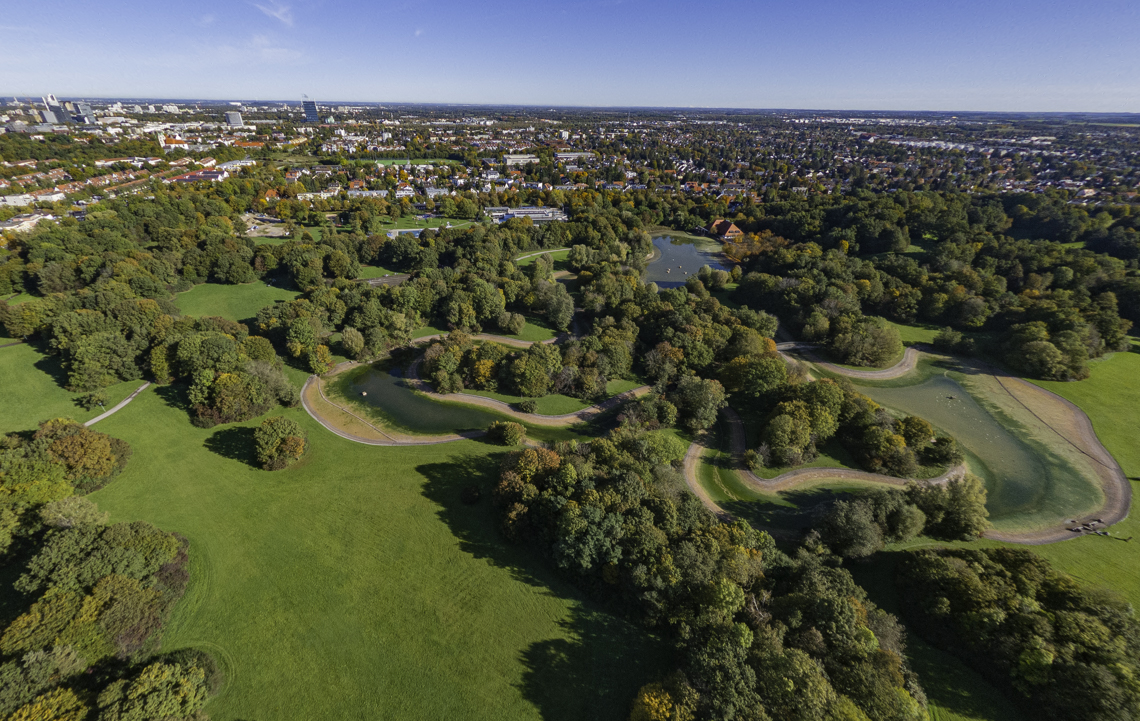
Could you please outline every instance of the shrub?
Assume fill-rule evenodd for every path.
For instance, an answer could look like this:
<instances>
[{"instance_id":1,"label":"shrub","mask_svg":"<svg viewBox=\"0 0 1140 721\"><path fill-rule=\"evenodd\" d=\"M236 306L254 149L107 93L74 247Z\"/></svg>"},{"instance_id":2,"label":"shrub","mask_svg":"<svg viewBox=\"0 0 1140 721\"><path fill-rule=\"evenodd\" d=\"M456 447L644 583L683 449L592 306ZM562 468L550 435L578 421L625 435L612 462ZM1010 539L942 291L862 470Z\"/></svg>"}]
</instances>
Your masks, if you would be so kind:
<instances>
[{"instance_id":1,"label":"shrub","mask_svg":"<svg viewBox=\"0 0 1140 721\"><path fill-rule=\"evenodd\" d=\"M522 443L525 438L525 429L521 424L507 421L495 421L488 427L488 435L490 439L505 446L516 446Z\"/></svg>"},{"instance_id":2,"label":"shrub","mask_svg":"<svg viewBox=\"0 0 1140 721\"><path fill-rule=\"evenodd\" d=\"M509 335L516 335L522 332L525 326L525 318L522 314L506 312L505 311L496 318L496 323L503 332Z\"/></svg>"},{"instance_id":3,"label":"shrub","mask_svg":"<svg viewBox=\"0 0 1140 721\"><path fill-rule=\"evenodd\" d=\"M515 404L516 408L521 412L526 413L535 413L537 409L537 405L536 401L527 399L519 402Z\"/></svg>"},{"instance_id":4,"label":"shrub","mask_svg":"<svg viewBox=\"0 0 1140 721\"><path fill-rule=\"evenodd\" d=\"M285 468L300 459L307 452L308 446L306 434L296 422L280 416L265 419L255 432L256 458L265 470L279 470Z\"/></svg>"}]
</instances>

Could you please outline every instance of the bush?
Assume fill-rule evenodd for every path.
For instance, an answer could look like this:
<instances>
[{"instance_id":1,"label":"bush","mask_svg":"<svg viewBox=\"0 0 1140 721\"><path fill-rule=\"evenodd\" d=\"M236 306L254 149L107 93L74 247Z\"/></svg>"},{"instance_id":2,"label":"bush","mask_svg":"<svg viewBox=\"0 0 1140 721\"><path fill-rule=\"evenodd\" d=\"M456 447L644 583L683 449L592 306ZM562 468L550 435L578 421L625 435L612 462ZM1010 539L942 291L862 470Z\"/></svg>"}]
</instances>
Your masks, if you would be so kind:
<instances>
[{"instance_id":1,"label":"bush","mask_svg":"<svg viewBox=\"0 0 1140 721\"><path fill-rule=\"evenodd\" d=\"M533 400L523 400L515 404L515 406L520 412L527 413L535 413L537 409L537 403Z\"/></svg>"},{"instance_id":2,"label":"bush","mask_svg":"<svg viewBox=\"0 0 1140 721\"><path fill-rule=\"evenodd\" d=\"M525 326L525 318L522 314L506 312L505 311L497 317L496 322L497 326L507 335L516 335L522 332Z\"/></svg>"},{"instance_id":3,"label":"bush","mask_svg":"<svg viewBox=\"0 0 1140 721\"><path fill-rule=\"evenodd\" d=\"M278 470L283 469L301 459L308 449L307 437L302 428L296 422L280 416L265 419L255 432L256 458L265 470Z\"/></svg>"},{"instance_id":4,"label":"bush","mask_svg":"<svg viewBox=\"0 0 1140 721\"><path fill-rule=\"evenodd\" d=\"M487 432L490 439L505 446L516 446L522 443L525 439L525 429L521 424L507 421L495 421L489 427Z\"/></svg>"}]
</instances>

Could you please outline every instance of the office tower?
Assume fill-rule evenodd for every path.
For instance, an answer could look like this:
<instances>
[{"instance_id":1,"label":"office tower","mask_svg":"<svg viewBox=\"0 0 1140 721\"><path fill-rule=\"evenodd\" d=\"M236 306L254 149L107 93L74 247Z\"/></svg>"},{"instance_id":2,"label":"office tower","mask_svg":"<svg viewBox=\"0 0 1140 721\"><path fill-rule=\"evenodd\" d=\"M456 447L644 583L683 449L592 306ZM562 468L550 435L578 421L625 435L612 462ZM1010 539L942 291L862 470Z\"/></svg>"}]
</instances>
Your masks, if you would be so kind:
<instances>
[{"instance_id":1,"label":"office tower","mask_svg":"<svg viewBox=\"0 0 1140 721\"><path fill-rule=\"evenodd\" d=\"M226 124L231 127L243 127L243 122L241 114L235 111L230 111L225 113Z\"/></svg>"},{"instance_id":2,"label":"office tower","mask_svg":"<svg viewBox=\"0 0 1140 721\"><path fill-rule=\"evenodd\" d=\"M305 121L308 122L319 123L320 120L315 101L307 100L302 102L305 116Z\"/></svg>"}]
</instances>

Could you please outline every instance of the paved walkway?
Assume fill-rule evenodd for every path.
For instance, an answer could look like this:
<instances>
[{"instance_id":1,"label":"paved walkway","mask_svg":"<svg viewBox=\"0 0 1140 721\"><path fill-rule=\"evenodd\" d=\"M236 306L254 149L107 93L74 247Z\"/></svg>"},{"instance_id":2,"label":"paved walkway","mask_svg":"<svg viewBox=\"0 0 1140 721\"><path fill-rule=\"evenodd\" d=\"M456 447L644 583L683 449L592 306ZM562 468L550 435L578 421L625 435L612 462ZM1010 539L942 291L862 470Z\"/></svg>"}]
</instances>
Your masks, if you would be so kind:
<instances>
[{"instance_id":1,"label":"paved walkway","mask_svg":"<svg viewBox=\"0 0 1140 721\"><path fill-rule=\"evenodd\" d=\"M907 347L901 360L889 368L878 370L857 370L843 367L823 360L816 352L817 344L794 341L777 344L776 349L783 355L785 351L795 350L816 365L831 372L853 378L871 380L887 380L900 377L915 369L922 348L918 345Z\"/></svg>"},{"instance_id":2,"label":"paved walkway","mask_svg":"<svg viewBox=\"0 0 1140 721\"><path fill-rule=\"evenodd\" d=\"M151 385L151 382L146 382L138 388L122 401L110 409L83 424L88 427L110 416L120 410L132 401L137 396Z\"/></svg>"}]
</instances>

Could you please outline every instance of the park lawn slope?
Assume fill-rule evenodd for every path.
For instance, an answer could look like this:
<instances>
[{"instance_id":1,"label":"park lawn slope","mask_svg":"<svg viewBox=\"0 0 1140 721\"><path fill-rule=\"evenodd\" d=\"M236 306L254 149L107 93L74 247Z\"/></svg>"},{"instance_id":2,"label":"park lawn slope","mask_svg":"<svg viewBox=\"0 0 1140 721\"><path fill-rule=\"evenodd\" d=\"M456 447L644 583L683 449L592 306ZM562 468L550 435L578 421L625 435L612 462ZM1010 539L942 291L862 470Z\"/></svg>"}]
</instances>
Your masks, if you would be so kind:
<instances>
[{"instance_id":1,"label":"park lawn slope","mask_svg":"<svg viewBox=\"0 0 1140 721\"><path fill-rule=\"evenodd\" d=\"M166 649L195 645L219 655L230 677L227 689L206 708L215 720L327 718L362 719L463 718L467 719L624 718L636 689L661 670L641 665L656 656L643 632L586 603L525 550L508 546L493 524L488 494L499 463L498 448L469 440L436 447L380 448L351 443L325 431L298 408L284 412L307 430L313 450L297 467L271 474L248 464L252 422L205 430L191 427L175 393L168 388L142 396L100 429L129 441L136 452L124 474L93 498L118 521L145 520L190 538L193 582L164 639ZM460 490L473 483L483 485L483 501L471 507L460 503Z\"/></svg>"},{"instance_id":2,"label":"park lawn slope","mask_svg":"<svg viewBox=\"0 0 1140 721\"><path fill-rule=\"evenodd\" d=\"M1129 518L1109 529L1114 535L1123 538L1133 537L1133 541L1126 543L1112 538L1089 536L1037 548L1038 552L1066 572L1083 582L1112 589L1120 593L1134 605L1140 607L1140 565L1136 562L1140 547L1140 524L1135 513L1138 488L1135 482L1140 476L1140 443L1136 437L1140 422L1140 345L1134 339L1131 352L1117 353L1107 358L1090 362L1091 378L1070 383L1035 381L1037 385L1058 394L1077 405L1088 415L1099 438L1133 483L1133 511Z\"/></svg>"},{"instance_id":3,"label":"park lawn slope","mask_svg":"<svg viewBox=\"0 0 1140 721\"><path fill-rule=\"evenodd\" d=\"M67 380L67 374L62 368L59 356L44 355L34 345L20 344L0 349L0 424L0 434L35 429L40 421L58 417L65 417L84 422L102 413L102 407L87 411L77 405L76 400L82 394L72 393L63 387ZM119 383L102 390L107 399L104 407L108 409L124 399L145 381L138 380Z\"/></svg>"},{"instance_id":4,"label":"park lawn slope","mask_svg":"<svg viewBox=\"0 0 1140 721\"><path fill-rule=\"evenodd\" d=\"M246 284L232 285L209 283L197 285L190 290L176 296L175 303L182 314L190 316L216 316L236 321L242 321L254 318L259 310L278 301L291 301L298 297L301 293L268 285L261 280Z\"/></svg>"}]
</instances>

